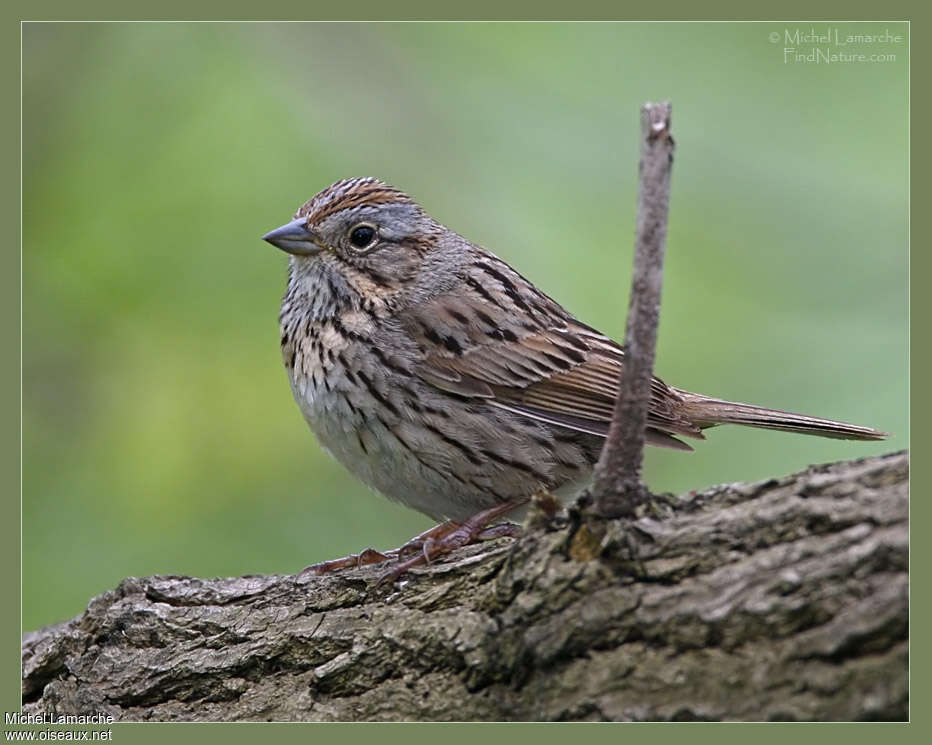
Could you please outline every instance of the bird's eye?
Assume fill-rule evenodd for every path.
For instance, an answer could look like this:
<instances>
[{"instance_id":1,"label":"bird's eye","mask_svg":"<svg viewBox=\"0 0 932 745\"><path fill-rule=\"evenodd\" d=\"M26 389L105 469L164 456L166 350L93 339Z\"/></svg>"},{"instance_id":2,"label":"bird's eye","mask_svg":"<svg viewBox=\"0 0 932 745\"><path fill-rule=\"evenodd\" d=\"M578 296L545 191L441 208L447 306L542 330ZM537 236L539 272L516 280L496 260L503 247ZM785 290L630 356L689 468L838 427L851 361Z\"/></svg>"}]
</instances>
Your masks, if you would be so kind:
<instances>
[{"instance_id":1,"label":"bird's eye","mask_svg":"<svg viewBox=\"0 0 932 745\"><path fill-rule=\"evenodd\" d=\"M350 233L349 238L352 245L358 249L364 249L370 247L374 242L376 238L376 230L373 226L366 224L360 224L353 228Z\"/></svg>"}]
</instances>

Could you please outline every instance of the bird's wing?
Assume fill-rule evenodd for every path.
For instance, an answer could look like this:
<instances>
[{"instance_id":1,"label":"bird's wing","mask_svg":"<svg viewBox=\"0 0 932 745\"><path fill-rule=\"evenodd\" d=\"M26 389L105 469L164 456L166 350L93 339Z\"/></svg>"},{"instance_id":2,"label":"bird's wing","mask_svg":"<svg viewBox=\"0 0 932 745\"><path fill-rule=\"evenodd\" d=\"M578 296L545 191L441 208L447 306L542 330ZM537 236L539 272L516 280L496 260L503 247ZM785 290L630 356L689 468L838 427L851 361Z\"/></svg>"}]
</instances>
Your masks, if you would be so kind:
<instances>
[{"instance_id":1,"label":"bird's wing","mask_svg":"<svg viewBox=\"0 0 932 745\"><path fill-rule=\"evenodd\" d=\"M466 397L481 397L491 404L537 420L605 437L612 417L623 361L623 351L614 341L571 317L564 309L499 260L485 257L472 264L461 288L419 304L399 315L399 320L425 353L415 371L421 378L440 389ZM669 435L683 435L702 439L701 430L678 411L679 395L656 376L652 381L648 423L654 443L680 449L692 449Z\"/></svg>"}]
</instances>

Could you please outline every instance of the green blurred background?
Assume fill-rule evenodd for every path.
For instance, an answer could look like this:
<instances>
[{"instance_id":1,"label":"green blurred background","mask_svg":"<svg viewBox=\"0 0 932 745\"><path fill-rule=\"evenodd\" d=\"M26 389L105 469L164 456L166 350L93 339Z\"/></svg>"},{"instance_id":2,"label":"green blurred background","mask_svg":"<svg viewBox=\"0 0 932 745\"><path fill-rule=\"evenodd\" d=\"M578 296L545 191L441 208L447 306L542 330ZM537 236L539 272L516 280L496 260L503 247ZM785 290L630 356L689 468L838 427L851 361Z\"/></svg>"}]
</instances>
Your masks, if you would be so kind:
<instances>
[{"instance_id":1,"label":"green blurred background","mask_svg":"<svg viewBox=\"0 0 932 745\"><path fill-rule=\"evenodd\" d=\"M839 442L734 428L716 429L694 454L650 451L646 476L653 489L676 491L782 474L815 463L907 447L907 43L855 45L856 52L896 54L894 63L784 64L784 24L416 24L25 24L23 37L24 349L23 621L26 630L66 618L127 575L283 573L369 546L391 547L430 525L429 520L369 492L319 450L294 404L278 352L277 310L285 279L286 257L259 239L317 191L340 177L375 174L410 192L439 220L503 257L583 319L618 338L623 330L634 229L640 102L661 98L673 100L676 158L657 372L670 382L695 391L874 425L896 434L890 443ZM905 33L903 24L846 24L839 33Z\"/></svg>"}]
</instances>

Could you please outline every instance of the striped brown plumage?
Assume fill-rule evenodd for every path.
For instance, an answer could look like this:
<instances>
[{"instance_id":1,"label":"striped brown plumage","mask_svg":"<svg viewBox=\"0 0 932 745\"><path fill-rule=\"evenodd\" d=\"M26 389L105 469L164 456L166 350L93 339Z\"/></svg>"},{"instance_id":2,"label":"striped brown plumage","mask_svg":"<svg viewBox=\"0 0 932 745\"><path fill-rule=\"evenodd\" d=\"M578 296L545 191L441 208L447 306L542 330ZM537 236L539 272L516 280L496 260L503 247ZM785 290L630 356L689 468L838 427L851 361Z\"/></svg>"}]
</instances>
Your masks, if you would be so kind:
<instances>
[{"instance_id":1,"label":"striped brown plumage","mask_svg":"<svg viewBox=\"0 0 932 745\"><path fill-rule=\"evenodd\" d=\"M293 254L280 316L282 353L296 400L322 446L373 489L438 519L464 520L477 512L500 504L524 502L536 492L568 489L585 480L597 458L610 423L624 354L617 343L577 319L502 260L435 221L407 195L375 178L340 180L301 206L292 222L267 235L265 239ZM706 428L729 423L841 438L875 440L885 435L871 428L715 399L675 388L653 378L647 439L650 444L691 451L682 438L702 439Z\"/></svg>"}]
</instances>

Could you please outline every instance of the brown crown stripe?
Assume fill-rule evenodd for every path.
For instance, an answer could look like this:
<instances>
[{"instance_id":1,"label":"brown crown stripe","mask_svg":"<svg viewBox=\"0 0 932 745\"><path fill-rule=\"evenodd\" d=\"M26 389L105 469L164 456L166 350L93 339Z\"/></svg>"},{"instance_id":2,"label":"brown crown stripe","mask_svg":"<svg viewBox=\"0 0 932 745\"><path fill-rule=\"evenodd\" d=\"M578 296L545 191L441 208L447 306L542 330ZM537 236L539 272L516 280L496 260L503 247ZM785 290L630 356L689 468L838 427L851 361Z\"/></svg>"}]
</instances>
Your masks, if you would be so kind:
<instances>
[{"instance_id":1,"label":"brown crown stripe","mask_svg":"<svg viewBox=\"0 0 932 745\"><path fill-rule=\"evenodd\" d=\"M310 217L311 224L317 224L325 218L338 212L358 206L391 203L411 203L411 198L399 190L379 180L368 178L364 179L350 179L337 182L318 194L302 206L298 212L298 217Z\"/></svg>"}]
</instances>

